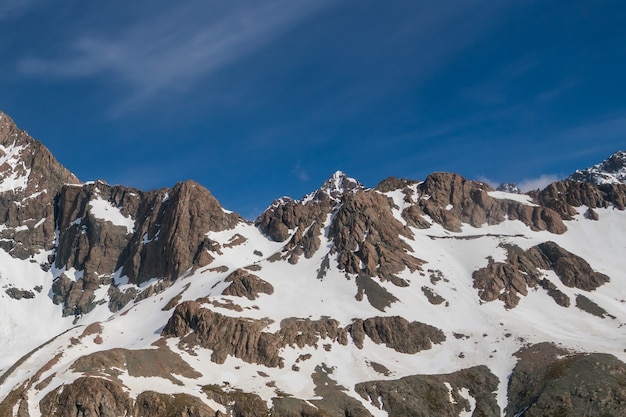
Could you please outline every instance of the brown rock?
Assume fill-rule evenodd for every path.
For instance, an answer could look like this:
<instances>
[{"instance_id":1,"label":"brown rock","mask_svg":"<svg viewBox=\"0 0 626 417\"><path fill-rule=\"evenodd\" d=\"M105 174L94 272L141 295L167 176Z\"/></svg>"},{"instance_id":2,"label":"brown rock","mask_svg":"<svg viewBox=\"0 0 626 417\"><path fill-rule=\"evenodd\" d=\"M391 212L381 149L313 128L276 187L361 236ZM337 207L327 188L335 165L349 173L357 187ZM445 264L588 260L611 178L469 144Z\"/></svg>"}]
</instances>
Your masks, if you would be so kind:
<instances>
[{"instance_id":1,"label":"brown rock","mask_svg":"<svg viewBox=\"0 0 626 417\"><path fill-rule=\"evenodd\" d=\"M229 354L250 363L256 363L271 367L284 367L284 360L279 354L282 348L288 346L318 346L320 340L335 342L345 345L349 342L346 335L350 334L355 344L362 349L365 334L378 344L383 343L388 347L403 353L413 353L431 348L433 343L442 343L446 339L442 331L432 326L418 322L409 322L400 317L376 317L364 320L356 320L346 328L341 328L336 320L328 318L317 320L290 318L282 320L280 330L276 333L263 332L269 321L225 316L205 308L197 301L187 301L178 305L162 332L163 337L180 337L182 347L200 346L213 350L211 360L217 363L223 363Z\"/></svg>"},{"instance_id":2,"label":"brown rock","mask_svg":"<svg viewBox=\"0 0 626 417\"><path fill-rule=\"evenodd\" d=\"M294 318L288 318L281 321L281 329L278 333L284 346L297 346L300 348L307 346L317 346L320 339L329 340L339 343L346 346L348 342L347 335L347 331L343 328L339 327L339 322L330 318L323 318L319 320L302 319Z\"/></svg>"},{"instance_id":3,"label":"brown rock","mask_svg":"<svg viewBox=\"0 0 626 417\"><path fill-rule=\"evenodd\" d=\"M174 280L191 269L204 266L213 261L212 251L219 251L219 245L206 237L208 231L220 231L232 227L242 219L238 215L226 213L208 190L191 181L177 184L172 190L165 189L148 192L99 182L78 186L65 186L60 190L58 216L59 236L55 262L58 268L73 268L83 272L83 277L73 284L59 277L55 286L55 302L65 302L64 315L87 313L96 305L92 293L102 285L110 285L113 273L121 269L122 275L127 275L134 284L156 277ZM134 232L130 234L127 228L96 217L91 213L90 204L96 199L101 199L118 208L123 216L134 219ZM110 302L111 310L118 310L133 297L120 295Z\"/></svg>"},{"instance_id":4,"label":"brown rock","mask_svg":"<svg viewBox=\"0 0 626 417\"><path fill-rule=\"evenodd\" d=\"M570 298L564 293L557 288L552 282L545 278L538 283L548 292L548 295L552 297L558 305L568 308L570 304Z\"/></svg>"},{"instance_id":5,"label":"brown rock","mask_svg":"<svg viewBox=\"0 0 626 417\"><path fill-rule=\"evenodd\" d=\"M391 416L404 417L425 417L429 416L454 417L459 416L461 412L467 412L471 410L469 401L461 395L460 391L465 388L475 400L474 416L497 417L501 415L496 399L495 392L498 386L498 378L490 372L486 366L478 366L459 371L451 374L437 375L414 375L395 380L375 381L360 383L355 386L355 391L364 399L371 402L374 407L384 410Z\"/></svg>"},{"instance_id":6,"label":"brown rock","mask_svg":"<svg viewBox=\"0 0 626 417\"><path fill-rule=\"evenodd\" d=\"M50 417L85 417L89 416L116 417L127 415L132 409L132 401L122 389L121 383L100 378L80 377L70 384L63 385L48 393L40 402L40 409L43 415Z\"/></svg>"},{"instance_id":7,"label":"brown rock","mask_svg":"<svg viewBox=\"0 0 626 417\"><path fill-rule=\"evenodd\" d=\"M534 230L547 230L553 233L562 234L567 230L558 212L546 207L529 206L513 200L497 199L491 197L486 193L494 189L483 183L467 180L459 175L446 173L437 173L429 175L418 188L421 198L418 203L424 212L447 229L456 232L460 231L460 224L467 223L474 227L480 227L484 224L499 224L507 218L514 220L520 220Z\"/></svg>"},{"instance_id":8,"label":"brown rock","mask_svg":"<svg viewBox=\"0 0 626 417\"><path fill-rule=\"evenodd\" d=\"M592 291L610 280L610 278L604 274L594 271L588 263L584 259L565 250L553 242L546 242L536 246L547 258L550 262L552 268L566 286L578 288L587 291Z\"/></svg>"},{"instance_id":9,"label":"brown rock","mask_svg":"<svg viewBox=\"0 0 626 417\"><path fill-rule=\"evenodd\" d=\"M574 207L586 206L592 209L612 206L620 210L624 210L626 206L626 184L608 184L598 185L588 182L564 181L559 181L549 185L545 189L540 192L532 193L541 205L551 208L559 213L564 219L568 219L577 213Z\"/></svg>"},{"instance_id":10,"label":"brown rock","mask_svg":"<svg viewBox=\"0 0 626 417\"><path fill-rule=\"evenodd\" d=\"M383 343L388 347L402 353L414 354L422 350L427 350L431 348L433 343L439 344L446 340L446 338L442 331L432 326L418 322L409 322L405 319L398 316L392 317L376 317L363 320L357 319L348 327L348 331L352 337L355 344L358 348L363 348L363 344L364 336L367 335L371 340L377 344Z\"/></svg>"},{"instance_id":11,"label":"brown rock","mask_svg":"<svg viewBox=\"0 0 626 417\"><path fill-rule=\"evenodd\" d=\"M49 250L53 248L55 239L55 198L64 183L79 183L78 179L60 164L56 160L47 148L17 127L13 121L5 114L0 111L0 145L7 149L15 150L15 164L4 164L0 169L0 181L10 177L17 178L27 176L27 181L24 187L20 187L0 192L0 218L6 227L0 234L0 238L10 240L2 247L13 255L24 259L42 250ZM0 151L0 157L6 156Z\"/></svg>"},{"instance_id":12,"label":"brown rock","mask_svg":"<svg viewBox=\"0 0 626 417\"><path fill-rule=\"evenodd\" d=\"M257 363L272 367L283 366L283 360L279 356L281 341L280 336L262 331L270 323L265 321L231 317L225 316L202 307L199 302L187 301L178 305L162 332L164 337L180 337L183 344L190 345L198 345L213 350L211 360L217 363L223 363L229 354L250 363Z\"/></svg>"},{"instance_id":13,"label":"brown rock","mask_svg":"<svg viewBox=\"0 0 626 417\"><path fill-rule=\"evenodd\" d=\"M226 281L232 283L221 293L224 295L236 296L241 297L245 297L251 300L255 300L262 293L271 295L274 291L273 286L269 283L254 275L242 269L237 269L226 278Z\"/></svg>"},{"instance_id":14,"label":"brown rock","mask_svg":"<svg viewBox=\"0 0 626 417\"><path fill-rule=\"evenodd\" d=\"M569 416L573 417L594 416L618 416L623 414L626 397L626 365L611 355L596 353L589 354L569 352L547 343L527 347L515 354L519 359L510 378L508 386L508 396L509 402L505 411L506 417L512 417L521 415L530 417L549 416Z\"/></svg>"},{"instance_id":15,"label":"brown rock","mask_svg":"<svg viewBox=\"0 0 626 417\"><path fill-rule=\"evenodd\" d=\"M153 391L147 391L142 393L138 396L134 406L133 417L215 417L216 412L210 408L199 398L186 394L177 394L171 395L158 393Z\"/></svg>"},{"instance_id":16,"label":"brown rock","mask_svg":"<svg viewBox=\"0 0 626 417\"><path fill-rule=\"evenodd\" d=\"M490 258L487 266L478 270L473 273L474 287L478 289L480 298L485 301L502 300L507 308L514 308L520 300L518 294L527 295L527 288L541 285L558 304L565 307L569 306L569 297L556 288L553 283L543 278L539 269L552 269L559 277L564 284L568 286L590 291L609 281L609 277L593 270L585 260L565 250L553 242L545 242L525 251L515 245L507 245L507 262L495 262Z\"/></svg>"},{"instance_id":17,"label":"brown rock","mask_svg":"<svg viewBox=\"0 0 626 417\"><path fill-rule=\"evenodd\" d=\"M267 407L267 403L260 398L257 394L247 393L240 390L232 389L227 392L217 385L208 385L202 387L203 393L210 399L225 407L228 415L240 417L269 417L270 413ZM215 416L225 416L221 412Z\"/></svg>"},{"instance_id":18,"label":"brown rock","mask_svg":"<svg viewBox=\"0 0 626 417\"><path fill-rule=\"evenodd\" d=\"M376 276L400 286L406 286L407 282L395 275L408 268L412 272L421 268L423 262L410 254L413 249L400 237L413 238L413 233L393 216L391 209L393 203L385 196L375 191L371 192L361 191L344 196L340 207L334 216L333 221L329 229L329 236L333 242L333 251L337 252L338 267L346 272L356 274L363 273L370 276Z\"/></svg>"},{"instance_id":19,"label":"brown rock","mask_svg":"<svg viewBox=\"0 0 626 417\"><path fill-rule=\"evenodd\" d=\"M167 379L176 384L182 384L175 376L180 375L189 378L197 378L203 376L193 369L180 357L168 349L162 347L157 349L151 349L133 350L118 348L100 351L80 357L72 364L71 369L79 373L90 375L107 375L111 377L117 377L122 370L126 370L131 377L157 377Z\"/></svg>"}]
</instances>

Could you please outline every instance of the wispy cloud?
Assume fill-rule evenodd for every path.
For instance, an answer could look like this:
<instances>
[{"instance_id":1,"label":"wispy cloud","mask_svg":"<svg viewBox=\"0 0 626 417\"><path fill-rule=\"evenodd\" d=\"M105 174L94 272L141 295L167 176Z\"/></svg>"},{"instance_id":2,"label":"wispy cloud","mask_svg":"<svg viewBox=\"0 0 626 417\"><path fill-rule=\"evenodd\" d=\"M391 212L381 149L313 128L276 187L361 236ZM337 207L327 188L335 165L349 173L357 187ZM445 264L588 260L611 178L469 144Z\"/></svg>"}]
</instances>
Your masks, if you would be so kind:
<instances>
[{"instance_id":1,"label":"wispy cloud","mask_svg":"<svg viewBox=\"0 0 626 417\"><path fill-rule=\"evenodd\" d=\"M536 178L532 178L523 180L517 185L523 192L527 192L532 190L541 189L545 188L549 184L559 180L558 176L551 174L545 174Z\"/></svg>"},{"instance_id":2,"label":"wispy cloud","mask_svg":"<svg viewBox=\"0 0 626 417\"><path fill-rule=\"evenodd\" d=\"M157 94L188 89L200 78L207 77L216 71L250 53L270 41L331 0L299 1L272 0L262 2L246 1L230 2L228 8L217 13L208 7L202 7L196 1L192 5L182 6L177 3L176 8L157 15L147 16L120 29L116 35L97 33L81 34L70 44L65 46L61 55L52 58L31 56L23 58L18 64L18 68L25 74L33 76L65 78L90 78L105 76L117 82L122 82L130 92L124 107L131 108L145 103Z\"/></svg>"},{"instance_id":3,"label":"wispy cloud","mask_svg":"<svg viewBox=\"0 0 626 417\"><path fill-rule=\"evenodd\" d=\"M306 170L302 166L300 162L298 162L291 171L293 175L294 175L301 181L306 182L304 181L309 181L310 178Z\"/></svg>"},{"instance_id":4,"label":"wispy cloud","mask_svg":"<svg viewBox=\"0 0 626 417\"><path fill-rule=\"evenodd\" d=\"M557 175L551 174L543 174L538 177L534 178L530 178L521 180L517 185L522 192L527 192L533 190L540 189L544 188L551 183L559 180L560 179ZM494 188L496 188L502 183L483 176L480 176L476 179L479 181L487 184Z\"/></svg>"}]
</instances>

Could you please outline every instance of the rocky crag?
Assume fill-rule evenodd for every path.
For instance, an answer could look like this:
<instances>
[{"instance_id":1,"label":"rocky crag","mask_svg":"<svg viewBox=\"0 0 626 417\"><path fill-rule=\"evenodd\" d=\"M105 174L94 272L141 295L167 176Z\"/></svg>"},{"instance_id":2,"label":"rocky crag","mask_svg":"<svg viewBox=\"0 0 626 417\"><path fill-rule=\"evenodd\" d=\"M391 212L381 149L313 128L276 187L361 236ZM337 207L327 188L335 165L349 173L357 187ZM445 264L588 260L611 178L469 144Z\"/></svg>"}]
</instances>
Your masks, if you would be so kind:
<instances>
[{"instance_id":1,"label":"rocky crag","mask_svg":"<svg viewBox=\"0 0 626 417\"><path fill-rule=\"evenodd\" d=\"M626 196L624 152L618 152L605 161L527 195L511 184L495 188L451 173L435 173L420 181L390 177L371 189L339 171L303 199L279 198L252 223L224 209L206 188L190 180L166 189L145 191L99 181L83 183L56 161L49 151L0 112L0 312L0 346L7 355L0 363L0 416L196 416L461 416L620 415L626 403L623 329L626 322L623 248L626 244Z\"/></svg>"}]
</instances>

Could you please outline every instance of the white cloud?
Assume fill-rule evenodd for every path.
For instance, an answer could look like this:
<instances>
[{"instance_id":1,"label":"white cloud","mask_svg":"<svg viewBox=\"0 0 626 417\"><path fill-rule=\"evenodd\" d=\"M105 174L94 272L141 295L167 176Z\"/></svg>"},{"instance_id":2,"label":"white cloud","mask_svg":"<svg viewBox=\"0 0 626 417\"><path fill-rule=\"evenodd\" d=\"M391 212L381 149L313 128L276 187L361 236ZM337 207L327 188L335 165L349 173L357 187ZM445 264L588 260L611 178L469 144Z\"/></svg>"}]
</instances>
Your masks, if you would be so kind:
<instances>
[{"instance_id":1,"label":"white cloud","mask_svg":"<svg viewBox=\"0 0 626 417\"><path fill-rule=\"evenodd\" d=\"M542 189L551 183L559 180L560 179L557 175L551 174L543 174L538 177L534 178L523 179L518 183L516 183L522 192L526 192L538 189ZM487 184L496 189L502 182L495 181L484 176L480 176L476 179L479 181Z\"/></svg>"},{"instance_id":2,"label":"white cloud","mask_svg":"<svg viewBox=\"0 0 626 417\"><path fill-rule=\"evenodd\" d=\"M304 181L309 181L310 178L307 172L302 166L300 162L298 162L291 171L293 175L294 175L301 181L306 182Z\"/></svg>"},{"instance_id":3,"label":"white cloud","mask_svg":"<svg viewBox=\"0 0 626 417\"><path fill-rule=\"evenodd\" d=\"M54 58L28 57L21 60L17 66L24 73L34 76L68 78L88 78L108 76L130 88L127 107L142 104L160 93L187 89L200 78L209 76L216 71L250 53L270 41L331 0L315 0L300 1L272 0L261 2L246 1L229 2L226 10L216 10L210 7L198 7L199 2L184 6L177 4L175 8L157 15L148 15L126 27L120 29L116 35L82 34L71 44L65 46L63 54Z\"/></svg>"},{"instance_id":4,"label":"white cloud","mask_svg":"<svg viewBox=\"0 0 626 417\"><path fill-rule=\"evenodd\" d=\"M533 190L540 189L544 188L551 183L559 180L558 176L551 174L545 174L535 178L533 178L522 180L518 185L522 192L527 192Z\"/></svg>"}]
</instances>

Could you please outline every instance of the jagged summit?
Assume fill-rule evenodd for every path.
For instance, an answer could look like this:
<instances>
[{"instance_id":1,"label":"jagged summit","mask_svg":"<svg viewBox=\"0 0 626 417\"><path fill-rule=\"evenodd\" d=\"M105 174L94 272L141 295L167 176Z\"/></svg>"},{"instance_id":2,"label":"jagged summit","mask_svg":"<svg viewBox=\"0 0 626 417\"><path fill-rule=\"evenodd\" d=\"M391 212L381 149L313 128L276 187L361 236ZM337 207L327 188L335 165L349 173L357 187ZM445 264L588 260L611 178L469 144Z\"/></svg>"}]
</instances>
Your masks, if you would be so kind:
<instances>
[{"instance_id":1,"label":"jagged summit","mask_svg":"<svg viewBox=\"0 0 626 417\"><path fill-rule=\"evenodd\" d=\"M328 200L338 202L345 193L358 191L366 188L359 182L338 169L332 176L328 179L315 191L306 195L301 201L306 204L311 201L319 202Z\"/></svg>"},{"instance_id":2,"label":"jagged summit","mask_svg":"<svg viewBox=\"0 0 626 417\"><path fill-rule=\"evenodd\" d=\"M543 190L519 195L496 191L489 185L450 173L433 173L422 181L390 177L370 189L339 171L303 199L279 198L253 225L223 208L207 189L190 180L159 190L145 191L101 181L69 185L73 177L38 143L0 113L0 185L17 185L0 194L0 409L0 417L128 416L235 417L302 417L465 416L622 415L626 396L626 352L623 345L626 291L622 278L626 263L626 184L598 185L591 182L557 181ZM607 163L602 172L621 170L624 153L618 153L615 163Z\"/></svg>"},{"instance_id":3,"label":"jagged summit","mask_svg":"<svg viewBox=\"0 0 626 417\"><path fill-rule=\"evenodd\" d=\"M495 189L498 191L506 192L510 193L521 194L521 190L518 185L514 183L509 182L507 183L502 183Z\"/></svg>"},{"instance_id":4,"label":"jagged summit","mask_svg":"<svg viewBox=\"0 0 626 417\"><path fill-rule=\"evenodd\" d=\"M617 151L608 158L600 163L588 168L581 170L577 170L567 179L569 180L579 182L590 182L598 185L605 184L613 184L626 183L626 151Z\"/></svg>"}]
</instances>

